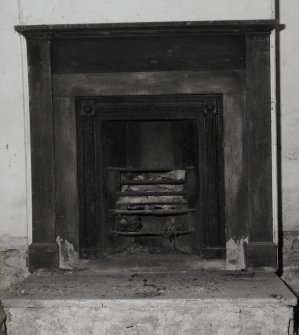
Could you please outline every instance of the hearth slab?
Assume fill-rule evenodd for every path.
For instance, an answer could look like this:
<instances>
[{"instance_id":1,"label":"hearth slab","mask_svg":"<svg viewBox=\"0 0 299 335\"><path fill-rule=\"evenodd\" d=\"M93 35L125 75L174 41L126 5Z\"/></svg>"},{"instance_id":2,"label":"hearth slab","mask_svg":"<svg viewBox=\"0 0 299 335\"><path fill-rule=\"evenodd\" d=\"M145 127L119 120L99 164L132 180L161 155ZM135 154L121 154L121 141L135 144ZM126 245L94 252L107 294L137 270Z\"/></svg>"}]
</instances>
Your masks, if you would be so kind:
<instances>
[{"instance_id":1,"label":"hearth slab","mask_svg":"<svg viewBox=\"0 0 299 335\"><path fill-rule=\"evenodd\" d=\"M59 304L62 300L76 300L89 301L101 299L163 299L187 299L196 300L201 299L215 301L236 301L267 302L271 303L276 302L287 305L296 305L296 298L283 282L273 273L268 272L202 271L158 272L102 273L95 271L86 271L59 270L50 272L39 271L32 274L21 283L11 287L1 296L5 306L27 306L32 304L36 307L41 300L44 306L45 301L52 306L56 300Z\"/></svg>"},{"instance_id":2,"label":"hearth slab","mask_svg":"<svg viewBox=\"0 0 299 335\"><path fill-rule=\"evenodd\" d=\"M68 334L76 335L83 334L115 335L124 334L155 334L159 335L178 334L287 334L293 315L293 307L298 300L275 274L262 272L195 271L158 273L102 273L90 271L74 271L36 272L26 279L23 283L13 286L2 295L2 303L8 316L7 323L9 335L53 334L57 335Z\"/></svg>"}]
</instances>

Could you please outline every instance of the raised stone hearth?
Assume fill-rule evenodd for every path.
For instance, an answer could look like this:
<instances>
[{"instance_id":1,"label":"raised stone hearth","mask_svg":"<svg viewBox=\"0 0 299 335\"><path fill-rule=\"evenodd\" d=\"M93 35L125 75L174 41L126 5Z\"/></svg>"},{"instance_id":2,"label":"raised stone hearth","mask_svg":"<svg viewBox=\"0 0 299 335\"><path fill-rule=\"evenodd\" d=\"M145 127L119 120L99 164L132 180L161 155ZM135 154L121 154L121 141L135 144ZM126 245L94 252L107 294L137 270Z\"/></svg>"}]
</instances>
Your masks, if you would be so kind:
<instances>
[{"instance_id":1,"label":"raised stone hearth","mask_svg":"<svg viewBox=\"0 0 299 335\"><path fill-rule=\"evenodd\" d=\"M76 271L36 272L21 284L11 287L2 300L7 316L8 335L31 335L35 334L76 335L82 334L115 335L123 334L164 335L201 334L205 335L226 334L234 335L281 334L291 334L293 307L296 303L296 299L278 277L272 273L214 271L162 272L137 272L126 269L121 274L108 271Z\"/></svg>"}]
</instances>

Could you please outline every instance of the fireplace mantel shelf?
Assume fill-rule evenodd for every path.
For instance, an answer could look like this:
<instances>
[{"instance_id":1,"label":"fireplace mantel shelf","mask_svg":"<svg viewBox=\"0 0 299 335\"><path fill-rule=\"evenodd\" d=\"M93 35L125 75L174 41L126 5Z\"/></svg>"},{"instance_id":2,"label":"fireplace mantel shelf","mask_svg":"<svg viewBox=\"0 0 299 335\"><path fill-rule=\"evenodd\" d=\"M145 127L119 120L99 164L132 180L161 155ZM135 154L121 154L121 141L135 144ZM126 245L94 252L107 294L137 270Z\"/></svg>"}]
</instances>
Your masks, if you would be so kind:
<instances>
[{"instance_id":1,"label":"fireplace mantel shelf","mask_svg":"<svg viewBox=\"0 0 299 335\"><path fill-rule=\"evenodd\" d=\"M15 30L26 37L45 36L55 37L72 36L100 36L104 37L116 35L126 36L127 35L154 34L160 34L167 33L171 34L186 33L198 34L203 33L234 33L238 34L242 33L259 32L269 32L278 27L278 21L273 19L274 20L242 20L206 21L193 21L171 22L122 23L98 24L66 24L44 25L19 25L15 26Z\"/></svg>"}]
</instances>

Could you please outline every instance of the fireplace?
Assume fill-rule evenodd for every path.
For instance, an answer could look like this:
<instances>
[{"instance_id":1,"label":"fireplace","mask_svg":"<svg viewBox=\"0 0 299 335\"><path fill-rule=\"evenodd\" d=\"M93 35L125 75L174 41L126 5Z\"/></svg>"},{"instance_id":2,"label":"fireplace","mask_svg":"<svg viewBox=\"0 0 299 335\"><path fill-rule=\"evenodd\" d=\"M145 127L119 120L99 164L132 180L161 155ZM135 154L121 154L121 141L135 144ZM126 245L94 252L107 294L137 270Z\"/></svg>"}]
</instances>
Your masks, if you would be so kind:
<instances>
[{"instance_id":1,"label":"fireplace","mask_svg":"<svg viewBox=\"0 0 299 335\"><path fill-rule=\"evenodd\" d=\"M93 259L106 255L139 253L147 255L177 255L196 256L203 260L224 258L228 269L241 269L251 267L277 267L277 247L273 235L272 198L270 59L270 33L276 26L276 20L254 21L225 21L90 25L17 26L16 30L26 36L29 70L32 179L33 241L29 248L29 265L31 269L64 266L72 267L79 258Z\"/></svg>"},{"instance_id":2,"label":"fireplace","mask_svg":"<svg viewBox=\"0 0 299 335\"><path fill-rule=\"evenodd\" d=\"M147 95L143 96L80 97L76 98L78 140L78 152L80 208L80 255L84 258L96 258L97 254L124 253L164 254L171 253L195 254L213 257L225 257L225 227L223 213L224 206L223 199L222 106L222 97L206 95Z\"/></svg>"}]
</instances>

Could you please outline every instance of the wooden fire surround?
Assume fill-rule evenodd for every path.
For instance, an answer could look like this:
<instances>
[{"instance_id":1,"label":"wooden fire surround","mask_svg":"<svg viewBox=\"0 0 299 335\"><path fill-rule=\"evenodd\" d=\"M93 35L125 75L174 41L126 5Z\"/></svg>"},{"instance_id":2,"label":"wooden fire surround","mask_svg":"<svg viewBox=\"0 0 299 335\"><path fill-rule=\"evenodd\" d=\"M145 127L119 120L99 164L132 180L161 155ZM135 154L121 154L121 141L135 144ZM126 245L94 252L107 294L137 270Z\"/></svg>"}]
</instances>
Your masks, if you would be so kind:
<instances>
[{"instance_id":1,"label":"wooden fire surround","mask_svg":"<svg viewBox=\"0 0 299 335\"><path fill-rule=\"evenodd\" d=\"M270 34L277 24L274 20L256 21L174 22L164 23L17 26L16 30L27 38L29 72L32 178L33 243L29 247L29 268L47 268L59 266L59 252L56 240L58 236L72 244L76 252L79 247L79 208L78 195L75 97L86 96L128 95L221 94L223 101L224 133L225 232L227 241L233 240L237 243L247 238L247 266L252 267L277 267L277 248L273 241L271 137L270 58Z\"/></svg>"}]
</instances>

